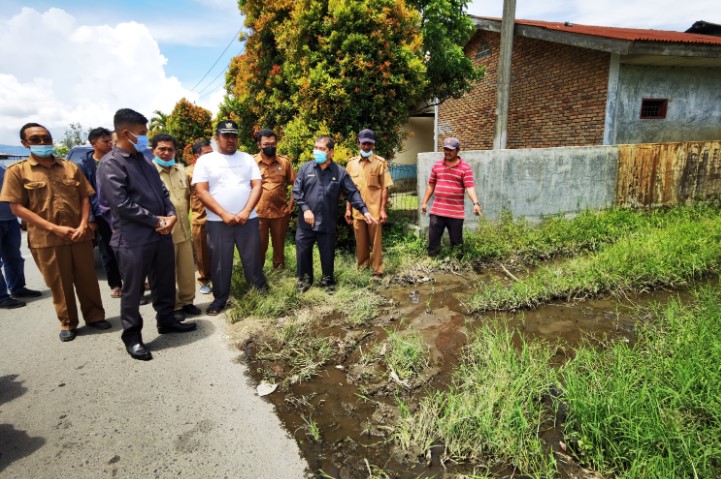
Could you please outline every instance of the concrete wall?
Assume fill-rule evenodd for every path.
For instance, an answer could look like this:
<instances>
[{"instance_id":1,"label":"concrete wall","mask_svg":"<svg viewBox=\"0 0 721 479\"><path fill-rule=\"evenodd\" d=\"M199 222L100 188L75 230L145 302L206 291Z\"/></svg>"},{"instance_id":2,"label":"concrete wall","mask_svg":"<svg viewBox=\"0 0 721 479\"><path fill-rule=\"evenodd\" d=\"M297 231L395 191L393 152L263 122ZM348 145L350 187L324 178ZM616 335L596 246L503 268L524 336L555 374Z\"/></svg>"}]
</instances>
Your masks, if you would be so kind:
<instances>
[{"instance_id":1,"label":"concrete wall","mask_svg":"<svg viewBox=\"0 0 721 479\"><path fill-rule=\"evenodd\" d=\"M721 137L721 68L660 67L654 66L624 65L620 64L616 110L615 135L611 142L617 144L715 140ZM642 98L665 98L669 99L666 119L639 119Z\"/></svg>"},{"instance_id":2,"label":"concrete wall","mask_svg":"<svg viewBox=\"0 0 721 479\"><path fill-rule=\"evenodd\" d=\"M434 151L434 117L410 117L404 129L404 131L408 136L404 142L402 148L395 155L393 162L397 164L416 164L418 154L422 152Z\"/></svg>"},{"instance_id":3,"label":"concrete wall","mask_svg":"<svg viewBox=\"0 0 721 479\"><path fill-rule=\"evenodd\" d=\"M618 149L614 146L594 146L590 147L570 147L539 149L492 150L462 151L461 156L473 169L477 195L487 218L492 219L498 218L503 210L508 210L515 216L524 216L530 220L537 220L549 215L576 213L588 208L599 209L613 206L617 181ZM442 158L442 153L423 153L418 156L418 191L421 202L434 163ZM473 215L471 201L466 199L466 226L472 228L478 223ZM420 215L420 227L428 227L428 216Z\"/></svg>"}]
</instances>

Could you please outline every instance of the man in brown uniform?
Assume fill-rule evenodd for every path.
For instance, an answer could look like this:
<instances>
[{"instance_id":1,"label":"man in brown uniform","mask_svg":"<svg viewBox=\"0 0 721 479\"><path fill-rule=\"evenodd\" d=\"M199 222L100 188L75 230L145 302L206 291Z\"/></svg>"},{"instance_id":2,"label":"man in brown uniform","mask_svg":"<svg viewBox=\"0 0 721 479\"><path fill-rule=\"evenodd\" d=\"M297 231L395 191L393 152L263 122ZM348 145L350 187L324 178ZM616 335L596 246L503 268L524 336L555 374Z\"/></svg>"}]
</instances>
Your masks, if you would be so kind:
<instances>
[{"instance_id":1,"label":"man in brown uniform","mask_svg":"<svg viewBox=\"0 0 721 479\"><path fill-rule=\"evenodd\" d=\"M189 208L190 188L183 165L176 162L175 158L177 141L174 137L165 133L160 133L153 136L151 145L154 156L154 164L168 192L171 202L175 208L178 220L172 231L175 255L176 289L176 299L174 311L175 320L181 321L185 319L185 315L195 316L201 314L201 310L193 304L195 296L195 285L194 281L195 271L193 256L193 247L189 216Z\"/></svg>"},{"instance_id":2,"label":"man in brown uniform","mask_svg":"<svg viewBox=\"0 0 721 479\"><path fill-rule=\"evenodd\" d=\"M265 259L269 241L269 232L273 248L273 268L281 268L285 266L284 244L294 200L292 195L288 195L288 187L293 185L296 175L289 159L276 154L277 146L277 135L271 130L265 129L258 132L257 137L257 142L260 152L254 156L262 176L262 194L256 208L259 219L259 223L261 238L261 258Z\"/></svg>"},{"instance_id":3,"label":"man in brown uniform","mask_svg":"<svg viewBox=\"0 0 721 479\"><path fill-rule=\"evenodd\" d=\"M207 243L206 227L207 215L206 209L202 202L198 198L195 186L191 183L195 164L198 158L213 151L209 140L202 140L193 144L192 148L193 156L193 163L185 169L186 173L186 179L190 187L191 228L198 270L198 281L200 285L199 292L203 294L210 294L212 291L210 284L211 263Z\"/></svg>"},{"instance_id":4,"label":"man in brown uniform","mask_svg":"<svg viewBox=\"0 0 721 479\"><path fill-rule=\"evenodd\" d=\"M79 322L75 294L79 297L83 317L87 325L100 329L108 329L112 325L106 321L94 264L92 237L88 224L90 209L89 196L95 192L85 177L74 163L53 156L53 144L51 135L45 127L35 123L28 123L20 129L21 144L31 150L31 156L8 168L0 197L0 201L9 202L14 215L24 220L28 226L28 243L36 263L52 293L56 313L61 323L60 340L65 342L74 340Z\"/></svg>"},{"instance_id":5,"label":"man in brown uniform","mask_svg":"<svg viewBox=\"0 0 721 479\"><path fill-rule=\"evenodd\" d=\"M346 166L347 171L360 192L362 198L374 218L379 218L378 224L368 224L363 216L357 210L351 213L351 205L347 201L345 218L348 223L353 225L356 244L356 253L358 266L362 268L371 268L374 280L379 280L383 274L382 259L382 224L388 220L386 209L388 198L388 189L393 183L385 160L372 152L376 142L375 132L366 128L359 133L358 140L360 151L360 155L350 159Z\"/></svg>"}]
</instances>

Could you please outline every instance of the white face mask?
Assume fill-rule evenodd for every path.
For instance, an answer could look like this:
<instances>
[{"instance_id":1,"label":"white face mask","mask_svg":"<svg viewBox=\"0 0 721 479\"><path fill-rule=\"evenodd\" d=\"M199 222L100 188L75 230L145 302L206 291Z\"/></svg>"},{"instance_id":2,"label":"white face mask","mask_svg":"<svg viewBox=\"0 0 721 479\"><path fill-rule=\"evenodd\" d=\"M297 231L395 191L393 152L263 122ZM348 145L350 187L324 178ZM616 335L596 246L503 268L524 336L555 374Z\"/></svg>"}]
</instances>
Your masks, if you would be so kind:
<instances>
[{"instance_id":1,"label":"white face mask","mask_svg":"<svg viewBox=\"0 0 721 479\"><path fill-rule=\"evenodd\" d=\"M364 150L360 150L360 154L363 158L367 158L371 156L373 154L373 150L366 152Z\"/></svg>"}]
</instances>

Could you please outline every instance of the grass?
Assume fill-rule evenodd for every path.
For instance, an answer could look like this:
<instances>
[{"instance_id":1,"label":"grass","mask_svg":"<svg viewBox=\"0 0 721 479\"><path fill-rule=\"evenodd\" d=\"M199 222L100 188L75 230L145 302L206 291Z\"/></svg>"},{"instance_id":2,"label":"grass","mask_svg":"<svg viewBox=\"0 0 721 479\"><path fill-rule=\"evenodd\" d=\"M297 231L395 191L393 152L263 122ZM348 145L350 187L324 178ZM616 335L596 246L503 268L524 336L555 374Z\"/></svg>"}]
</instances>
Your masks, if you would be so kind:
<instances>
[{"instance_id":1,"label":"grass","mask_svg":"<svg viewBox=\"0 0 721 479\"><path fill-rule=\"evenodd\" d=\"M674 286L685 285L703 275L718 272L721 265L721 215L718 210L705 207L691 208L682 207L668 212L650 215L641 223L614 242L602 246L594 253L539 267L536 271L507 287L497 282L484 287L466 301L468 312L473 313L488 310L509 310L526 307L533 307L545 302L556 299L568 300L592 296L604 292L620 292L632 289L637 290L661 286Z\"/></svg>"},{"instance_id":2,"label":"grass","mask_svg":"<svg viewBox=\"0 0 721 479\"><path fill-rule=\"evenodd\" d=\"M400 380L403 381L413 378L430 365L430 351L427 345L418 332L414 331L409 331L399 332L386 330L388 335L386 344L389 346L384 356L386 365L390 372L395 372Z\"/></svg>"},{"instance_id":3,"label":"grass","mask_svg":"<svg viewBox=\"0 0 721 479\"><path fill-rule=\"evenodd\" d=\"M563 400L568 410L565 432L580 458L601 472L627 478L668 478L673 477L702 478L719 477L721 473L721 346L719 339L721 335L721 294L717 288L700 291L694 304L687 306L675 301L655 313L655 321L641 327L636 347L617 342L607 352L583 348L562 370Z\"/></svg>"},{"instance_id":4,"label":"grass","mask_svg":"<svg viewBox=\"0 0 721 479\"><path fill-rule=\"evenodd\" d=\"M494 331L487 327L479 330L474 336L462 363L454 375L454 381L448 392L433 392L423 399L414 413L400 400L401 417L394 431L394 438L401 448L416 455L424 455L431 447L442 447L446 458L453 460L481 462L487 464L495 462L514 464L522 474L534 477L553 477L555 469L553 457L545 452L538 434L544 415L543 396L547 394L553 377L548 365L552 355L552 349L541 343L529 343L520 338L520 352L514 346L514 333L504 326Z\"/></svg>"}]
</instances>

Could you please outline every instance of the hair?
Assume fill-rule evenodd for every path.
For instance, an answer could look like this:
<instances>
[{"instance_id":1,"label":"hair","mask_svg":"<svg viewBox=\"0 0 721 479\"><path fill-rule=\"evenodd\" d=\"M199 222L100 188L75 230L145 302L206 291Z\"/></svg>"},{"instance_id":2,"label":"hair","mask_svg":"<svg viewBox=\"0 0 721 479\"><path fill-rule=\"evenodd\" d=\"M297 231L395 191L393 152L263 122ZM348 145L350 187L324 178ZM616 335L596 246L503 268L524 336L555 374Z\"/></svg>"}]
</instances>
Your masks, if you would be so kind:
<instances>
[{"instance_id":1,"label":"hair","mask_svg":"<svg viewBox=\"0 0 721 479\"><path fill-rule=\"evenodd\" d=\"M92 142L101 137L105 136L112 137L112 132L104 127L99 127L91 130L88 134L88 142L92 143Z\"/></svg>"},{"instance_id":2,"label":"hair","mask_svg":"<svg viewBox=\"0 0 721 479\"><path fill-rule=\"evenodd\" d=\"M128 108L124 108L117 111L114 116L114 128L116 131L121 131L125 126L144 125L148 123L148 119L138 112Z\"/></svg>"},{"instance_id":3,"label":"hair","mask_svg":"<svg viewBox=\"0 0 721 479\"><path fill-rule=\"evenodd\" d=\"M177 148L177 140L172 135L165 133L158 133L152 137L151 144L151 148L154 149L157 147L159 142L172 142L174 147Z\"/></svg>"},{"instance_id":4,"label":"hair","mask_svg":"<svg viewBox=\"0 0 721 479\"><path fill-rule=\"evenodd\" d=\"M275 138L277 141L277 136L275 132L273 130L269 129L263 129L259 131L258 131L256 135L256 142L260 144L262 137L270 138L271 137Z\"/></svg>"},{"instance_id":5,"label":"hair","mask_svg":"<svg viewBox=\"0 0 721 479\"><path fill-rule=\"evenodd\" d=\"M21 127L19 134L21 140L26 140L25 135L25 130L30 129L28 128L39 127L44 128L45 130L49 132L46 127L37 123L27 123Z\"/></svg>"},{"instance_id":6,"label":"hair","mask_svg":"<svg viewBox=\"0 0 721 479\"><path fill-rule=\"evenodd\" d=\"M192 146L192 153L195 155L200 155L202 151L202 148L206 146L211 146L211 144L209 140L202 140L195 142Z\"/></svg>"},{"instance_id":7,"label":"hair","mask_svg":"<svg viewBox=\"0 0 721 479\"><path fill-rule=\"evenodd\" d=\"M333 150L334 148L334 144L335 144L331 136L327 135L321 135L317 137L316 142L323 140L325 140L326 144L326 146L329 150Z\"/></svg>"}]
</instances>

